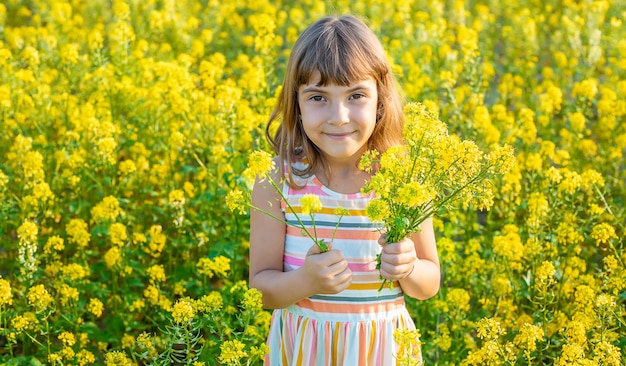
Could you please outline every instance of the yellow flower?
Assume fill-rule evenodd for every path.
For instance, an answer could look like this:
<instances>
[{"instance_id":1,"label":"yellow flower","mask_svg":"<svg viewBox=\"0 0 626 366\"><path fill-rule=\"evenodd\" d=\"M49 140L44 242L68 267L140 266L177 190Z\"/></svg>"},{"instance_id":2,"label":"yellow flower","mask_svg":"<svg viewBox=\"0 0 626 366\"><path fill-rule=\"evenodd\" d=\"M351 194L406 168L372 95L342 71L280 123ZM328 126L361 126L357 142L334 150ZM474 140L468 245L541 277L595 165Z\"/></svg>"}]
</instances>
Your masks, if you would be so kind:
<instances>
[{"instance_id":1,"label":"yellow flower","mask_svg":"<svg viewBox=\"0 0 626 366\"><path fill-rule=\"evenodd\" d=\"M66 305L71 301L78 301L79 295L79 293L77 289L70 286L66 284L62 284L58 289L57 287L58 295L60 295L60 301L61 305L65 306Z\"/></svg>"},{"instance_id":2,"label":"yellow flower","mask_svg":"<svg viewBox=\"0 0 626 366\"><path fill-rule=\"evenodd\" d=\"M595 365L606 365L617 366L622 365L621 358L621 353L620 348L616 346L605 340L601 340L594 348L594 356L593 361Z\"/></svg>"},{"instance_id":3,"label":"yellow flower","mask_svg":"<svg viewBox=\"0 0 626 366\"><path fill-rule=\"evenodd\" d=\"M544 222L543 219L547 216L549 209L549 205L547 200L544 194L537 192L532 192L528 200L528 210L529 216L526 222L532 227L538 227Z\"/></svg>"},{"instance_id":4,"label":"yellow flower","mask_svg":"<svg viewBox=\"0 0 626 366\"><path fill-rule=\"evenodd\" d=\"M256 289L252 288L245 292L243 298L242 305L246 310L255 311L261 311L263 308L262 297L262 293Z\"/></svg>"},{"instance_id":5,"label":"yellow flower","mask_svg":"<svg viewBox=\"0 0 626 366\"><path fill-rule=\"evenodd\" d=\"M409 329L397 328L393 334L393 338L398 345L397 358L399 362L398 364L407 365L420 365L417 361L421 356L421 344L419 331L414 329Z\"/></svg>"},{"instance_id":6,"label":"yellow flower","mask_svg":"<svg viewBox=\"0 0 626 366\"><path fill-rule=\"evenodd\" d=\"M87 350L80 350L76 355L77 362L79 366L84 366L86 365L95 363L95 357L93 353Z\"/></svg>"},{"instance_id":7,"label":"yellow flower","mask_svg":"<svg viewBox=\"0 0 626 366\"><path fill-rule=\"evenodd\" d=\"M569 115L569 119L570 125L573 131L577 133L581 133L584 130L586 123L585 115L580 112L576 112Z\"/></svg>"},{"instance_id":8,"label":"yellow flower","mask_svg":"<svg viewBox=\"0 0 626 366\"><path fill-rule=\"evenodd\" d=\"M28 151L25 155L22 163L24 178L30 182L28 183L32 185L44 180L43 159L42 154L37 151Z\"/></svg>"},{"instance_id":9,"label":"yellow flower","mask_svg":"<svg viewBox=\"0 0 626 366\"><path fill-rule=\"evenodd\" d=\"M22 315L18 315L13 318L11 322L11 326L15 331L20 332L27 330L35 329L38 323L37 317L34 313L30 312L26 312Z\"/></svg>"},{"instance_id":10,"label":"yellow flower","mask_svg":"<svg viewBox=\"0 0 626 366\"><path fill-rule=\"evenodd\" d=\"M183 189L185 193L188 197L194 197L195 195L195 189L194 185L190 182L186 181L183 185Z\"/></svg>"},{"instance_id":11,"label":"yellow flower","mask_svg":"<svg viewBox=\"0 0 626 366\"><path fill-rule=\"evenodd\" d=\"M544 334L543 329L539 326L531 324L524 324L521 328L519 332L514 339L514 344L523 349L530 352L535 351L537 347L536 342L543 339Z\"/></svg>"},{"instance_id":12,"label":"yellow flower","mask_svg":"<svg viewBox=\"0 0 626 366\"><path fill-rule=\"evenodd\" d=\"M204 296L198 301L197 305L199 311L205 312L216 311L221 309L223 305L223 298L221 294L217 291L212 291L212 292Z\"/></svg>"},{"instance_id":13,"label":"yellow flower","mask_svg":"<svg viewBox=\"0 0 626 366\"><path fill-rule=\"evenodd\" d=\"M83 266L77 263L71 263L60 268L63 275L71 280L79 280L84 278L90 275L90 270L88 266Z\"/></svg>"},{"instance_id":14,"label":"yellow flower","mask_svg":"<svg viewBox=\"0 0 626 366\"><path fill-rule=\"evenodd\" d=\"M64 248L64 239L56 235L49 237L44 247L44 253L46 254L50 254L54 252L52 251L62 251Z\"/></svg>"},{"instance_id":15,"label":"yellow flower","mask_svg":"<svg viewBox=\"0 0 626 366\"><path fill-rule=\"evenodd\" d=\"M80 45L75 43L71 43L73 44L68 44L62 47L60 54L62 62L69 65L70 64L77 64L78 62Z\"/></svg>"},{"instance_id":16,"label":"yellow flower","mask_svg":"<svg viewBox=\"0 0 626 366\"><path fill-rule=\"evenodd\" d=\"M157 352L155 348L152 340L149 333L143 332L136 339L137 343L141 348L146 350L149 356L154 356Z\"/></svg>"},{"instance_id":17,"label":"yellow flower","mask_svg":"<svg viewBox=\"0 0 626 366\"><path fill-rule=\"evenodd\" d=\"M137 167L134 161L130 159L122 161L118 164L118 168L119 174L123 176L127 176L137 171Z\"/></svg>"},{"instance_id":18,"label":"yellow flower","mask_svg":"<svg viewBox=\"0 0 626 366\"><path fill-rule=\"evenodd\" d=\"M8 109L10 108L12 104L11 97L11 90L9 86L7 85L0 85L0 109ZM1 179L0 180L0 187L2 186ZM0 174L2 174L1 170Z\"/></svg>"},{"instance_id":19,"label":"yellow flower","mask_svg":"<svg viewBox=\"0 0 626 366\"><path fill-rule=\"evenodd\" d=\"M12 297L11 286L9 282L1 278L1 275L0 278L0 308L1 308L5 305L11 305L12 303Z\"/></svg>"},{"instance_id":20,"label":"yellow flower","mask_svg":"<svg viewBox=\"0 0 626 366\"><path fill-rule=\"evenodd\" d=\"M493 340L498 338L502 335L506 334L506 330L502 329L499 321L493 318L482 318L476 323L477 333L478 337L482 339Z\"/></svg>"},{"instance_id":21,"label":"yellow flower","mask_svg":"<svg viewBox=\"0 0 626 366\"><path fill-rule=\"evenodd\" d=\"M614 297L610 295L602 293L598 295L595 304L596 308L603 310L611 310L615 308L617 304L617 303Z\"/></svg>"},{"instance_id":22,"label":"yellow flower","mask_svg":"<svg viewBox=\"0 0 626 366\"><path fill-rule=\"evenodd\" d=\"M149 268L146 271L151 280L151 282L162 282L166 280L166 278L164 268L162 265L154 265Z\"/></svg>"},{"instance_id":23,"label":"yellow flower","mask_svg":"<svg viewBox=\"0 0 626 366\"><path fill-rule=\"evenodd\" d=\"M312 215L322 210L322 204L318 196L314 194L306 194L301 197L302 214L307 215Z\"/></svg>"},{"instance_id":24,"label":"yellow flower","mask_svg":"<svg viewBox=\"0 0 626 366\"><path fill-rule=\"evenodd\" d=\"M50 204L55 200L55 196L50 189L48 183L41 181L43 182L36 183L33 188L33 197L38 200L42 204Z\"/></svg>"},{"instance_id":25,"label":"yellow flower","mask_svg":"<svg viewBox=\"0 0 626 366\"><path fill-rule=\"evenodd\" d=\"M129 334L124 334L121 340L121 348L131 348L135 346L135 337Z\"/></svg>"},{"instance_id":26,"label":"yellow flower","mask_svg":"<svg viewBox=\"0 0 626 366\"><path fill-rule=\"evenodd\" d=\"M197 264L198 272L211 278L214 276L226 277L230 268L230 259L223 256L217 256L212 260L208 258L200 258Z\"/></svg>"},{"instance_id":27,"label":"yellow flower","mask_svg":"<svg viewBox=\"0 0 626 366\"><path fill-rule=\"evenodd\" d=\"M231 212L236 212L239 214L245 214L245 200L243 192L237 188L236 189L229 191L226 196L225 201L227 206Z\"/></svg>"},{"instance_id":28,"label":"yellow flower","mask_svg":"<svg viewBox=\"0 0 626 366\"><path fill-rule=\"evenodd\" d=\"M471 308L469 303L470 299L470 294L466 290L459 288L451 288L446 295L446 302L451 305L459 309L460 311L465 312Z\"/></svg>"},{"instance_id":29,"label":"yellow flower","mask_svg":"<svg viewBox=\"0 0 626 366\"><path fill-rule=\"evenodd\" d=\"M66 227L66 231L69 236L69 242L77 244L79 248L83 248L87 246L91 238L91 234L87 231L88 227L87 223L81 219L71 219Z\"/></svg>"},{"instance_id":30,"label":"yellow flower","mask_svg":"<svg viewBox=\"0 0 626 366\"><path fill-rule=\"evenodd\" d=\"M508 259L508 265L510 265L512 269L520 269L524 251L524 247L519 234L519 230L515 225L509 224L504 226L503 233L505 235L498 235L493 238L494 253L499 257Z\"/></svg>"},{"instance_id":31,"label":"yellow flower","mask_svg":"<svg viewBox=\"0 0 626 366\"><path fill-rule=\"evenodd\" d=\"M141 299L137 299L130 304L129 309L132 312L141 311L145 306L145 302ZM146 293L144 290L144 295L145 297ZM158 296L158 291L157 293L157 298Z\"/></svg>"},{"instance_id":32,"label":"yellow flower","mask_svg":"<svg viewBox=\"0 0 626 366\"><path fill-rule=\"evenodd\" d=\"M614 228L610 224L606 223L600 223L602 224L595 225L592 229L591 233L591 237L596 241L596 245L601 246L599 245L606 244L612 239L618 239Z\"/></svg>"},{"instance_id":33,"label":"yellow flower","mask_svg":"<svg viewBox=\"0 0 626 366\"><path fill-rule=\"evenodd\" d=\"M172 312L172 317L176 323L187 323L191 321L195 316L196 311L191 300L187 298L188 299L181 299L176 302L173 307Z\"/></svg>"},{"instance_id":34,"label":"yellow flower","mask_svg":"<svg viewBox=\"0 0 626 366\"><path fill-rule=\"evenodd\" d=\"M512 292L512 289L510 281L508 277L504 275L498 275L494 275L493 280L493 284L492 284L494 292L497 297L504 297L508 295Z\"/></svg>"},{"instance_id":35,"label":"yellow flower","mask_svg":"<svg viewBox=\"0 0 626 366\"><path fill-rule=\"evenodd\" d=\"M369 219L373 222L384 222L390 215L389 208L386 201L379 199L372 199L369 204L366 208L366 213Z\"/></svg>"},{"instance_id":36,"label":"yellow flower","mask_svg":"<svg viewBox=\"0 0 626 366\"><path fill-rule=\"evenodd\" d=\"M540 266L535 272L535 287L539 288L543 286L547 283L553 282L553 277L556 273L556 269L552 263L548 261L544 261Z\"/></svg>"},{"instance_id":37,"label":"yellow flower","mask_svg":"<svg viewBox=\"0 0 626 366\"><path fill-rule=\"evenodd\" d=\"M434 344L441 348L444 352L449 350L452 344L452 340L450 336L450 331L447 325L443 324L442 324L439 330L439 336L438 338L434 340Z\"/></svg>"},{"instance_id":38,"label":"yellow flower","mask_svg":"<svg viewBox=\"0 0 626 366\"><path fill-rule=\"evenodd\" d=\"M22 243L31 243L37 241L38 228L36 224L31 221L24 221L17 231L18 237Z\"/></svg>"},{"instance_id":39,"label":"yellow flower","mask_svg":"<svg viewBox=\"0 0 626 366\"><path fill-rule=\"evenodd\" d=\"M180 207L184 206L185 202L185 196L183 191L181 190L173 190L173 191L169 193L169 204L173 207Z\"/></svg>"},{"instance_id":40,"label":"yellow flower","mask_svg":"<svg viewBox=\"0 0 626 366\"><path fill-rule=\"evenodd\" d=\"M359 163L359 168L369 173L373 172L375 167L376 166L378 162L379 154L377 151L373 150L367 150L362 156Z\"/></svg>"},{"instance_id":41,"label":"yellow flower","mask_svg":"<svg viewBox=\"0 0 626 366\"><path fill-rule=\"evenodd\" d=\"M58 337L59 340L66 346L73 346L76 342L76 340L74 334L69 332L62 332Z\"/></svg>"},{"instance_id":42,"label":"yellow flower","mask_svg":"<svg viewBox=\"0 0 626 366\"><path fill-rule=\"evenodd\" d=\"M259 359L263 359L270 351L269 347L264 343L257 347L256 346L252 346L250 350L250 357L258 357Z\"/></svg>"},{"instance_id":43,"label":"yellow flower","mask_svg":"<svg viewBox=\"0 0 626 366\"><path fill-rule=\"evenodd\" d=\"M268 152L260 150L256 150L250 153L247 167L242 174L247 184L250 186L254 183L254 181L257 177L262 178L266 177L269 174L275 169L275 163L271 156Z\"/></svg>"},{"instance_id":44,"label":"yellow flower","mask_svg":"<svg viewBox=\"0 0 626 366\"><path fill-rule=\"evenodd\" d=\"M244 350L245 346L246 345L237 340L223 342L220 347L221 352L218 360L222 363L227 364L239 363L240 359L248 355Z\"/></svg>"},{"instance_id":45,"label":"yellow flower","mask_svg":"<svg viewBox=\"0 0 626 366\"><path fill-rule=\"evenodd\" d=\"M410 181L412 182L407 183L400 187L397 191L397 201L398 203L407 207L415 207L420 206L434 199L436 195L435 190L431 187L427 186L415 181Z\"/></svg>"},{"instance_id":46,"label":"yellow flower","mask_svg":"<svg viewBox=\"0 0 626 366\"><path fill-rule=\"evenodd\" d=\"M110 239L112 244L119 246L124 246L124 241L128 238L125 224L115 222L109 226L109 233Z\"/></svg>"},{"instance_id":47,"label":"yellow flower","mask_svg":"<svg viewBox=\"0 0 626 366\"><path fill-rule=\"evenodd\" d=\"M96 222L102 220L108 220L113 221L119 216L124 214L120 207L117 199L113 196L106 196L101 202L94 206L91 210L92 222Z\"/></svg>"},{"instance_id":48,"label":"yellow flower","mask_svg":"<svg viewBox=\"0 0 626 366\"><path fill-rule=\"evenodd\" d=\"M27 294L28 304L34 307L37 311L41 311L46 310L51 303L55 300L52 297L42 284L33 286L29 289Z\"/></svg>"},{"instance_id":49,"label":"yellow flower","mask_svg":"<svg viewBox=\"0 0 626 366\"><path fill-rule=\"evenodd\" d=\"M19 262L21 265L20 272L30 278L34 274L37 269L36 267L37 261L35 254L37 250L37 240L38 228L36 224L29 220L25 220L16 231L19 239L18 256Z\"/></svg>"},{"instance_id":50,"label":"yellow flower","mask_svg":"<svg viewBox=\"0 0 626 366\"><path fill-rule=\"evenodd\" d=\"M62 358L63 359L69 361L73 361L75 354L74 350L70 347L68 346L64 346L58 353Z\"/></svg>"},{"instance_id":51,"label":"yellow flower","mask_svg":"<svg viewBox=\"0 0 626 366\"><path fill-rule=\"evenodd\" d=\"M589 191L593 191L594 185L600 188L604 187L605 183L604 177L597 171L593 169L587 169L580 175L581 181L581 185L585 190Z\"/></svg>"},{"instance_id":52,"label":"yellow flower","mask_svg":"<svg viewBox=\"0 0 626 366\"><path fill-rule=\"evenodd\" d=\"M167 239L166 235L162 233L162 229L161 225L152 225L149 231L150 241L148 251L154 258L159 257L164 248Z\"/></svg>"},{"instance_id":53,"label":"yellow flower","mask_svg":"<svg viewBox=\"0 0 626 366\"><path fill-rule=\"evenodd\" d=\"M120 0L116 0L113 4L112 10L115 17L116 19L121 21L124 20L128 20L130 16L130 9L129 5L125 2Z\"/></svg>"},{"instance_id":54,"label":"yellow flower","mask_svg":"<svg viewBox=\"0 0 626 366\"><path fill-rule=\"evenodd\" d=\"M584 344L587 340L587 330L584 323L579 320L573 320L568 323L564 332L567 339L570 343L575 344Z\"/></svg>"},{"instance_id":55,"label":"yellow flower","mask_svg":"<svg viewBox=\"0 0 626 366\"><path fill-rule=\"evenodd\" d=\"M597 95L598 91L598 81L595 79L586 79L582 81L574 83L572 90L572 95L575 97L580 97L589 99L593 99Z\"/></svg>"},{"instance_id":56,"label":"yellow flower","mask_svg":"<svg viewBox=\"0 0 626 366\"><path fill-rule=\"evenodd\" d=\"M91 298L88 305L87 306L87 310L93 314L96 318L99 318L102 314L104 307L103 303L97 298Z\"/></svg>"},{"instance_id":57,"label":"yellow flower","mask_svg":"<svg viewBox=\"0 0 626 366\"><path fill-rule=\"evenodd\" d=\"M142 244L147 242L147 239L145 235L141 233L133 233L132 243L135 244Z\"/></svg>"},{"instance_id":58,"label":"yellow flower","mask_svg":"<svg viewBox=\"0 0 626 366\"><path fill-rule=\"evenodd\" d=\"M61 355L57 353L50 353L48 356L48 361L51 365L62 364L62 359L63 359Z\"/></svg>"},{"instance_id":59,"label":"yellow flower","mask_svg":"<svg viewBox=\"0 0 626 366\"><path fill-rule=\"evenodd\" d=\"M122 254L120 248L116 247L112 247L114 248L111 248L106 252L104 256L104 260L108 268L111 269L122 264Z\"/></svg>"},{"instance_id":60,"label":"yellow flower","mask_svg":"<svg viewBox=\"0 0 626 366\"><path fill-rule=\"evenodd\" d=\"M155 305L159 303L160 294L158 289L154 286L153 285L149 285L144 291L143 295L151 304Z\"/></svg>"},{"instance_id":61,"label":"yellow flower","mask_svg":"<svg viewBox=\"0 0 626 366\"><path fill-rule=\"evenodd\" d=\"M133 366L133 362L125 355L125 353L118 351L112 351L105 354L105 365L108 366Z\"/></svg>"}]
</instances>

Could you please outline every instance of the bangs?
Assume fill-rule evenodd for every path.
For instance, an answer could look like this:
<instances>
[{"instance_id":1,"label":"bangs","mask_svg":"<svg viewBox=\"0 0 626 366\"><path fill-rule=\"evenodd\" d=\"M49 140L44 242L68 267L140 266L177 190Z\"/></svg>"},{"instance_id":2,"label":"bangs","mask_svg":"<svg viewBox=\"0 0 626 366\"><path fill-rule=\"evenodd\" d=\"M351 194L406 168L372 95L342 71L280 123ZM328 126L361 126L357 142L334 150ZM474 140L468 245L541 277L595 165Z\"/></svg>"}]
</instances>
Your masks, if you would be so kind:
<instances>
[{"instance_id":1,"label":"bangs","mask_svg":"<svg viewBox=\"0 0 626 366\"><path fill-rule=\"evenodd\" d=\"M309 46L303 49L299 58L296 62L295 79L296 87L306 84L310 81L312 74L316 71L320 73L320 81L317 86L324 86L331 84L343 86L372 77L378 82L382 80L387 70L387 64L384 52L378 41L373 34L368 38L369 32L365 31L355 24L344 24L340 22L335 22L326 27L309 42Z\"/></svg>"}]
</instances>

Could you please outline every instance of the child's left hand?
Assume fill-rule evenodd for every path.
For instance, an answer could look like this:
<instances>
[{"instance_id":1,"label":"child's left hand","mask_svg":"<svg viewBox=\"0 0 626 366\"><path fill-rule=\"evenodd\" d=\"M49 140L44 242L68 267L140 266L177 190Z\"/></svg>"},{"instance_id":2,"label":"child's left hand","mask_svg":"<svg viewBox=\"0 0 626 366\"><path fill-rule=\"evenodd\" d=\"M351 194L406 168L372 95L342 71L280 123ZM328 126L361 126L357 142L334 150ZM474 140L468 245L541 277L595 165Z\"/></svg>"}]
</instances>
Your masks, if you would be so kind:
<instances>
[{"instance_id":1,"label":"child's left hand","mask_svg":"<svg viewBox=\"0 0 626 366\"><path fill-rule=\"evenodd\" d=\"M386 237L383 235L378 241L382 246L380 272L383 278L393 281L404 279L411 274L418 258L417 257L414 243L411 239L407 238L395 243L386 243Z\"/></svg>"}]
</instances>

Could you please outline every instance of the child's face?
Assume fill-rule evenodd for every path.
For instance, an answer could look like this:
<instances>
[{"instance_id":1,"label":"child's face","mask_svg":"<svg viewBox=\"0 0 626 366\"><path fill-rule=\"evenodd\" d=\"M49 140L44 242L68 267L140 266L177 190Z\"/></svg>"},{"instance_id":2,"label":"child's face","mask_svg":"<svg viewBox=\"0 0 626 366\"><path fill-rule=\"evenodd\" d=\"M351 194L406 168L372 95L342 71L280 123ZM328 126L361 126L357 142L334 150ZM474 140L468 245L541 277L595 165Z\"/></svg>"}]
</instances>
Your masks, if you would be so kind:
<instances>
[{"instance_id":1,"label":"child's face","mask_svg":"<svg viewBox=\"0 0 626 366\"><path fill-rule=\"evenodd\" d=\"M319 73L315 71L308 84L302 85L298 88L298 99L303 127L307 136L321 151L325 159L333 161L352 161L360 156L367 148L367 144L373 132L376 122L376 114L378 102L378 94L375 80L371 77L364 80L352 83L348 86L342 86L331 84L324 86L316 86L320 79Z\"/></svg>"}]
</instances>

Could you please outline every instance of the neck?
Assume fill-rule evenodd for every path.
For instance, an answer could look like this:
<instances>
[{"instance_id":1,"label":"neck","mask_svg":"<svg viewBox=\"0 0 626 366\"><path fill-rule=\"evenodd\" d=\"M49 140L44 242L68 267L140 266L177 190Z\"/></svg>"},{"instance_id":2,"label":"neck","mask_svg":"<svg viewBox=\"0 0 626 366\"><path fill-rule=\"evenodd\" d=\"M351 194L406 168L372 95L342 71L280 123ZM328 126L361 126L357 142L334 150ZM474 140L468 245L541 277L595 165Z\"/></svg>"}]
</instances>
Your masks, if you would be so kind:
<instances>
[{"instance_id":1,"label":"neck","mask_svg":"<svg viewBox=\"0 0 626 366\"><path fill-rule=\"evenodd\" d=\"M371 176L369 173L359 169L355 162L344 164L339 164L335 162L334 164L328 164L325 166L320 166L315 173L315 174L322 184L334 191L341 193L349 194L358 193L365 183Z\"/></svg>"}]
</instances>

